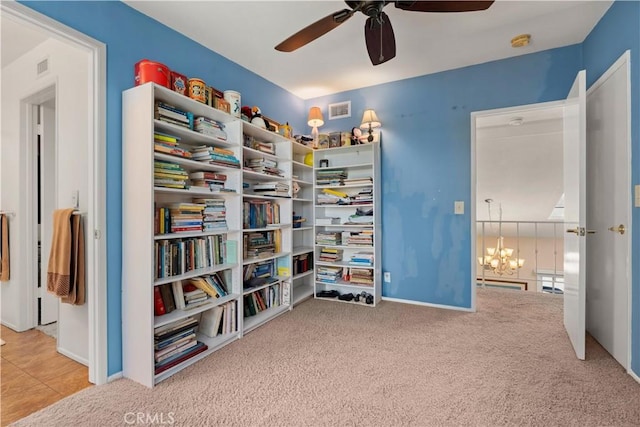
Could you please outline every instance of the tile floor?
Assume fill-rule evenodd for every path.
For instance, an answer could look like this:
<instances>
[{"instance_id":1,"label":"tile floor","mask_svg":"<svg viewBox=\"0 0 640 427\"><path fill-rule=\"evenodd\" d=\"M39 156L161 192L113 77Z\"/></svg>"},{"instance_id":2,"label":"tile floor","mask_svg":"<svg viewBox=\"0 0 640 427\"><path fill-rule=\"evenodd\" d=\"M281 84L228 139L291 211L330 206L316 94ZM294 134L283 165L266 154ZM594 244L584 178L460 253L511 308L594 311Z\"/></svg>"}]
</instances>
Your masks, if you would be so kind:
<instances>
[{"instance_id":1,"label":"tile floor","mask_svg":"<svg viewBox=\"0 0 640 427\"><path fill-rule=\"evenodd\" d=\"M13 331L5 326L1 326L0 336L7 344L0 346L0 425L5 426L76 392L92 385L88 380L88 368L56 352L56 340L35 329L19 333Z\"/></svg>"}]
</instances>

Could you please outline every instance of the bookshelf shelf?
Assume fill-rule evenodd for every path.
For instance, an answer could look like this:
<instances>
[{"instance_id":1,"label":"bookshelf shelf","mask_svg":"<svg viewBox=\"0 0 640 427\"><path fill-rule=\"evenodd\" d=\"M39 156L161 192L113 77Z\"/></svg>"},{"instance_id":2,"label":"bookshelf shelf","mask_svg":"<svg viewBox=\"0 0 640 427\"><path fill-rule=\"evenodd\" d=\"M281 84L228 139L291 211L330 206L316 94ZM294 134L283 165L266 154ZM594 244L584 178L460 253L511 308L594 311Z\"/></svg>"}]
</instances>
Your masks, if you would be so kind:
<instances>
[{"instance_id":1,"label":"bookshelf shelf","mask_svg":"<svg viewBox=\"0 0 640 427\"><path fill-rule=\"evenodd\" d=\"M305 227L293 228L293 231L296 232L302 232L310 230L313 230L313 227L309 226L310 227Z\"/></svg>"},{"instance_id":2,"label":"bookshelf shelf","mask_svg":"<svg viewBox=\"0 0 640 427\"><path fill-rule=\"evenodd\" d=\"M192 187L189 189L178 189L162 187L154 187L154 191L159 194L171 194L175 195L196 196L208 196L206 197L217 196L223 194L231 196L232 195L237 195L237 193L231 192L227 192L213 191L203 188Z\"/></svg>"},{"instance_id":3,"label":"bookshelf shelf","mask_svg":"<svg viewBox=\"0 0 640 427\"><path fill-rule=\"evenodd\" d=\"M313 287L306 284L301 285L293 288L297 291L294 298L293 303L294 306L307 299L313 297L314 293L313 292Z\"/></svg>"},{"instance_id":4,"label":"bookshelf shelf","mask_svg":"<svg viewBox=\"0 0 640 427\"><path fill-rule=\"evenodd\" d=\"M230 294L223 297L209 300L206 303L193 308L181 310L179 309L175 310L170 313L160 316L154 316L154 327L157 328L171 323L177 320L198 314L225 303L229 302L238 298L239 294Z\"/></svg>"},{"instance_id":5,"label":"bookshelf shelf","mask_svg":"<svg viewBox=\"0 0 640 427\"><path fill-rule=\"evenodd\" d=\"M272 282L266 283L263 285L258 286L246 289L243 291L243 295L247 295L255 292L283 282L290 278L287 276L276 276Z\"/></svg>"},{"instance_id":6,"label":"bookshelf shelf","mask_svg":"<svg viewBox=\"0 0 640 427\"><path fill-rule=\"evenodd\" d=\"M292 254L293 256L311 252L313 252L314 248L311 246L301 246L299 247L294 247L292 250Z\"/></svg>"},{"instance_id":7,"label":"bookshelf shelf","mask_svg":"<svg viewBox=\"0 0 640 427\"><path fill-rule=\"evenodd\" d=\"M206 171L226 173L232 173L239 170L238 168L227 167L220 165L216 165L208 163L197 161L182 157L162 153L154 152L154 159L166 161L178 164L188 171Z\"/></svg>"},{"instance_id":8,"label":"bookshelf shelf","mask_svg":"<svg viewBox=\"0 0 640 427\"><path fill-rule=\"evenodd\" d=\"M270 308L250 317L244 318L243 330L245 334L253 330L276 317L277 316L289 310L290 309L289 305L283 305Z\"/></svg>"},{"instance_id":9,"label":"bookshelf shelf","mask_svg":"<svg viewBox=\"0 0 640 427\"><path fill-rule=\"evenodd\" d=\"M226 147L233 147L234 144L222 139L207 135L176 125L159 120L154 120L154 126L158 131L162 131L181 138L180 145L184 144L191 145L204 145L228 148Z\"/></svg>"},{"instance_id":10,"label":"bookshelf shelf","mask_svg":"<svg viewBox=\"0 0 640 427\"><path fill-rule=\"evenodd\" d=\"M316 273L313 278L315 298L344 302L336 298L325 298L316 296L320 291L337 290L341 295L365 292L373 297L373 304L354 303L374 307L381 301L381 247L380 240L381 232L380 145L378 141L374 143L317 150L314 154L314 237L314 264ZM350 265L351 258L372 259L372 265ZM343 203L355 200L359 203L344 204L330 203L335 201ZM357 281L353 283L348 280L352 276ZM329 166L320 167L321 163L327 162ZM356 282L371 282L371 285ZM333 262L326 259L338 259ZM331 224L325 222L337 222Z\"/></svg>"},{"instance_id":11,"label":"bookshelf shelf","mask_svg":"<svg viewBox=\"0 0 640 427\"><path fill-rule=\"evenodd\" d=\"M198 232L186 233L188 232L180 233L176 233L160 234L154 235L154 240L162 240L181 239L197 237L203 237L216 235L236 233L241 231L239 230L217 230L215 231L202 232Z\"/></svg>"},{"instance_id":12,"label":"bookshelf shelf","mask_svg":"<svg viewBox=\"0 0 640 427\"><path fill-rule=\"evenodd\" d=\"M281 160L274 154L269 153L258 150L249 147L243 146L244 156L245 159L263 159L261 158L277 161Z\"/></svg>"},{"instance_id":13,"label":"bookshelf shelf","mask_svg":"<svg viewBox=\"0 0 640 427\"><path fill-rule=\"evenodd\" d=\"M230 264L222 264L218 265L208 268L193 270L189 272L184 274L171 276L157 279L154 282L154 286L156 286L181 280L184 280L205 275L212 274L216 272L229 269L239 265L235 263Z\"/></svg>"},{"instance_id":14,"label":"bookshelf shelf","mask_svg":"<svg viewBox=\"0 0 640 427\"><path fill-rule=\"evenodd\" d=\"M245 179L264 181L288 181L291 179L285 176L272 175L264 173L256 172L247 169L243 169L243 175Z\"/></svg>"},{"instance_id":15,"label":"bookshelf shelf","mask_svg":"<svg viewBox=\"0 0 640 427\"><path fill-rule=\"evenodd\" d=\"M289 256L291 252L280 252L273 255L262 257L247 258L243 260L243 265L253 264L254 263L262 261L266 261L283 257Z\"/></svg>"},{"instance_id":16,"label":"bookshelf shelf","mask_svg":"<svg viewBox=\"0 0 640 427\"><path fill-rule=\"evenodd\" d=\"M154 376L154 381L156 384L168 378L174 374L208 356L226 345L239 338L240 336L239 332L226 334L212 338L206 336L202 334L197 334L197 340L203 342L208 345L208 349L165 371Z\"/></svg>"},{"instance_id":17,"label":"bookshelf shelf","mask_svg":"<svg viewBox=\"0 0 640 427\"><path fill-rule=\"evenodd\" d=\"M310 270L293 276L293 280L301 279L302 278L313 275L314 271L315 270Z\"/></svg>"}]
</instances>

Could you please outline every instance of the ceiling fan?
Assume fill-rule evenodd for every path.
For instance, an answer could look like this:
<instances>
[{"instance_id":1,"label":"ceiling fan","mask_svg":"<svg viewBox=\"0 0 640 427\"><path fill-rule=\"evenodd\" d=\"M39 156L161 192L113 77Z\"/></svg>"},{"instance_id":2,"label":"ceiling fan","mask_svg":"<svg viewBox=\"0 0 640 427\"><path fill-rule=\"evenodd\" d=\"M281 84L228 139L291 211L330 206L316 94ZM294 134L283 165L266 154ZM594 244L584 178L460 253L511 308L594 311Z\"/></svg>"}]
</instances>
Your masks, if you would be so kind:
<instances>
[{"instance_id":1,"label":"ceiling fan","mask_svg":"<svg viewBox=\"0 0 640 427\"><path fill-rule=\"evenodd\" d=\"M365 24L365 39L368 53L373 65L379 65L395 57L396 52L394 32L388 16L382 9L392 2L399 9L415 12L460 12L479 11L488 9L495 1L488 1L465 0L461 1L436 0L434 1L344 1L351 8L341 10L331 14L315 22L299 31L276 46L276 50L284 52L291 52L307 44L334 29L349 19L357 12L361 12L368 17Z\"/></svg>"}]
</instances>

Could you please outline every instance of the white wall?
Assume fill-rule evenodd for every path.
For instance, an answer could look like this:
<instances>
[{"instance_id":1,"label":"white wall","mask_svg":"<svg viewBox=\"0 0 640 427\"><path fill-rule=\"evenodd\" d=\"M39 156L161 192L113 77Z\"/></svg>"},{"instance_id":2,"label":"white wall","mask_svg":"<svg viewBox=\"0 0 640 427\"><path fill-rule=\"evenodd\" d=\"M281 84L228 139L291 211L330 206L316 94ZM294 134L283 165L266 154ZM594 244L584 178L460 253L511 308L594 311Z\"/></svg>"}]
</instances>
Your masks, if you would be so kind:
<instances>
[{"instance_id":1,"label":"white wall","mask_svg":"<svg viewBox=\"0 0 640 427\"><path fill-rule=\"evenodd\" d=\"M27 299L28 280L27 273L30 245L23 241L28 226L26 209L28 197L32 197L31 191L27 191L25 182L19 178L28 161L25 146L26 130L21 128L21 101L49 86L56 84L57 144L56 169L56 208L72 207L71 194L77 190L79 194L79 207L81 211L87 212L88 145L91 141L88 134L89 112L88 54L53 39L49 39L20 58L2 69L2 96L0 162L0 205L3 210L13 211L16 215L10 220L11 280L0 284L1 314L2 324L19 331L33 327L26 306L30 303ZM88 305L78 306L60 304L58 334L58 346L60 351L85 363L88 359ZM36 78L36 64L47 56L49 60L49 72ZM48 253L50 248L43 247L42 251ZM51 221L51 217L42 220Z\"/></svg>"}]
</instances>

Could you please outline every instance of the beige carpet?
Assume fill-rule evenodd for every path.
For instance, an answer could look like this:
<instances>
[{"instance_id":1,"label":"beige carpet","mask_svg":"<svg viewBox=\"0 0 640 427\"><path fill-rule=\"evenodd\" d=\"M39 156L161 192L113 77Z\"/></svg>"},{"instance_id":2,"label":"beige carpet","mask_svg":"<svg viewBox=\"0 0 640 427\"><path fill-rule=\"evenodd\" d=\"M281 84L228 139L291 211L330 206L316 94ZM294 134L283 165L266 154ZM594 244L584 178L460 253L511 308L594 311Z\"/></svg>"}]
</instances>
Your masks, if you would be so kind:
<instances>
[{"instance_id":1,"label":"beige carpet","mask_svg":"<svg viewBox=\"0 0 640 427\"><path fill-rule=\"evenodd\" d=\"M640 426L640 386L589 336L586 362L577 361L562 325L562 298L554 296L488 289L478 291L478 312L473 314L385 302L375 309L325 301L309 301L169 379L152 390L126 380L86 389L18 422L17 426L80 426L155 425L197 426L219 425L260 426L401 426L467 425L480 426L514 425L561 426Z\"/></svg>"}]
</instances>

